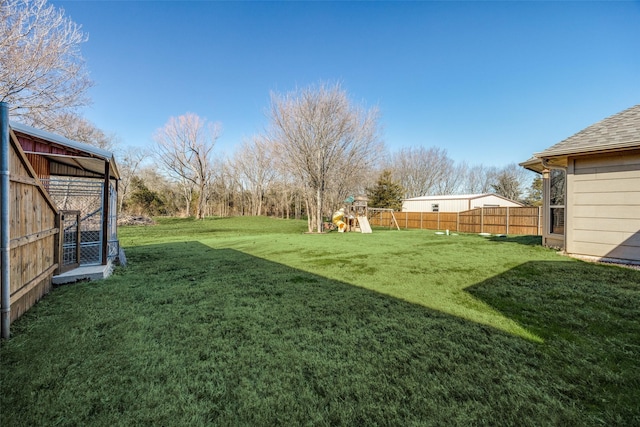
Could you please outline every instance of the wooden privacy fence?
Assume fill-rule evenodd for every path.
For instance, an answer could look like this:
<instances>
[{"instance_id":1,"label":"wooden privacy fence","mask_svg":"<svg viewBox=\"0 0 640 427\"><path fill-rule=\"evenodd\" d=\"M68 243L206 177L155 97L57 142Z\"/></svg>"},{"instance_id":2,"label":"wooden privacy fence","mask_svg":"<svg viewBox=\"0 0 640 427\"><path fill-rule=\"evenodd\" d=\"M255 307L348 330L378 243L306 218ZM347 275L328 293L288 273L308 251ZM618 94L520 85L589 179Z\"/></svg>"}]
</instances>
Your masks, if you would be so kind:
<instances>
[{"instance_id":1,"label":"wooden privacy fence","mask_svg":"<svg viewBox=\"0 0 640 427\"><path fill-rule=\"evenodd\" d=\"M11 321L16 320L50 290L54 273L58 266L57 242L59 229L57 208L42 185L17 140L12 135L9 152L10 184L9 204L10 208L10 253L9 269Z\"/></svg>"},{"instance_id":2,"label":"wooden privacy fence","mask_svg":"<svg viewBox=\"0 0 640 427\"><path fill-rule=\"evenodd\" d=\"M457 232L523 235L542 235L542 210L538 207L486 207L460 212L394 212L398 227L408 229L448 230ZM393 217L391 212L376 212L370 216L370 225L385 226L392 226Z\"/></svg>"}]
</instances>

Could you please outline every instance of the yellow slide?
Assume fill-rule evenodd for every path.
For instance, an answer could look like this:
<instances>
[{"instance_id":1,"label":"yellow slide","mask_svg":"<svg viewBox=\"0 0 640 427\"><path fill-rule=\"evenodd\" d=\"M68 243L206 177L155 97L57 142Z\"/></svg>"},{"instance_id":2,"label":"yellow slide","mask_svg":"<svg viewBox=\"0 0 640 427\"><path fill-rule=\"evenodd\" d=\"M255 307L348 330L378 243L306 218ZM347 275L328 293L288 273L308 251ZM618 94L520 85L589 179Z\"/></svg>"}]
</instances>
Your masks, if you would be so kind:
<instances>
[{"instance_id":1,"label":"yellow slide","mask_svg":"<svg viewBox=\"0 0 640 427\"><path fill-rule=\"evenodd\" d=\"M345 231L347 226L345 222L343 221L344 215L344 209L341 209L334 213L332 217L332 222L338 227L338 231L340 232L344 232Z\"/></svg>"}]
</instances>

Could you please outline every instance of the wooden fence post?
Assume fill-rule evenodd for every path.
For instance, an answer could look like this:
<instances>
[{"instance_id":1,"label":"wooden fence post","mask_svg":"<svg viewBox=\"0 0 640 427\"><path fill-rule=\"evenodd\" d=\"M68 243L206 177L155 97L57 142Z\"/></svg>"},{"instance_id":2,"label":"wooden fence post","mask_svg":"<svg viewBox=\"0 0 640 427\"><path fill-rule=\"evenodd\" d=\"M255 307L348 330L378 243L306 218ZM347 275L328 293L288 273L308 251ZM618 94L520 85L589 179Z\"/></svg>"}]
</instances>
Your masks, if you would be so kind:
<instances>
[{"instance_id":1,"label":"wooden fence post","mask_svg":"<svg viewBox=\"0 0 640 427\"><path fill-rule=\"evenodd\" d=\"M505 234L509 235L509 220L510 222L509 213L509 208L507 205L506 210L506 232Z\"/></svg>"},{"instance_id":2,"label":"wooden fence post","mask_svg":"<svg viewBox=\"0 0 640 427\"><path fill-rule=\"evenodd\" d=\"M542 235L543 234L542 229L542 207L539 206L538 209L538 216L537 220L538 224L538 235Z\"/></svg>"},{"instance_id":3,"label":"wooden fence post","mask_svg":"<svg viewBox=\"0 0 640 427\"><path fill-rule=\"evenodd\" d=\"M484 207L481 207L481 233L484 233Z\"/></svg>"}]
</instances>

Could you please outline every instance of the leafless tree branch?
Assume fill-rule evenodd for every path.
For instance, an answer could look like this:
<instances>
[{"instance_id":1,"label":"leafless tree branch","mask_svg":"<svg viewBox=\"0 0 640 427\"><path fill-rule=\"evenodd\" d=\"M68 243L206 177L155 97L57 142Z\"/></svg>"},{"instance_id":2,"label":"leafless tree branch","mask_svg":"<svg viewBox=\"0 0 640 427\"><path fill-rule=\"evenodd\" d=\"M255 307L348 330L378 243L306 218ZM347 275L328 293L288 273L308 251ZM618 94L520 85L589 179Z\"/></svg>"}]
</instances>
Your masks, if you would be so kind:
<instances>
[{"instance_id":1,"label":"leafless tree branch","mask_svg":"<svg viewBox=\"0 0 640 427\"><path fill-rule=\"evenodd\" d=\"M379 134L378 115L377 109L366 110L351 103L346 93L339 85L320 84L316 87L309 87L282 95L273 93L271 97L271 127L267 138L274 143L284 162L305 185L307 205L316 207L309 215L309 231L322 232L322 215L326 192L344 187L348 180L357 180L358 174L375 163L383 149Z\"/></svg>"},{"instance_id":2,"label":"leafless tree branch","mask_svg":"<svg viewBox=\"0 0 640 427\"><path fill-rule=\"evenodd\" d=\"M65 114L73 114L76 108L90 104L86 94L87 90L93 85L80 52L80 45L87 40L87 36L81 31L81 27L65 16L64 11L48 4L45 0L1 0L0 5L0 101L9 103L11 115L18 120L30 125L50 130L51 123L55 118Z\"/></svg>"},{"instance_id":3,"label":"leafless tree branch","mask_svg":"<svg viewBox=\"0 0 640 427\"><path fill-rule=\"evenodd\" d=\"M217 123L211 123L190 112L178 117L171 117L164 127L158 130L153 137L156 143L155 152L156 158L160 166L172 177L180 183L185 198L187 214L190 215L190 205L193 192L197 190L198 200L196 215L201 220L205 214L206 199L213 172L212 152L215 144L221 132L221 126Z\"/></svg>"}]
</instances>

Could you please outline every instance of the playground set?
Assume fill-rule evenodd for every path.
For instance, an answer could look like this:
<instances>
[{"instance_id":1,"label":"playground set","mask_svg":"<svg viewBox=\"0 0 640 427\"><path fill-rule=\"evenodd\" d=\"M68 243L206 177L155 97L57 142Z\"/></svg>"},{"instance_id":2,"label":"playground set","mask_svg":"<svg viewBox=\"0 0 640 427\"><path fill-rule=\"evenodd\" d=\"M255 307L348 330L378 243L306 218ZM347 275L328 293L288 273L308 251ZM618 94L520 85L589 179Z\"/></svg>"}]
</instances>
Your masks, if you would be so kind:
<instances>
[{"instance_id":1,"label":"playground set","mask_svg":"<svg viewBox=\"0 0 640 427\"><path fill-rule=\"evenodd\" d=\"M333 214L332 219L333 224L337 227L338 232L358 231L362 233L373 233L367 217L368 210L367 205L369 199L365 196L350 196L344 201L345 207L340 209Z\"/></svg>"}]
</instances>

